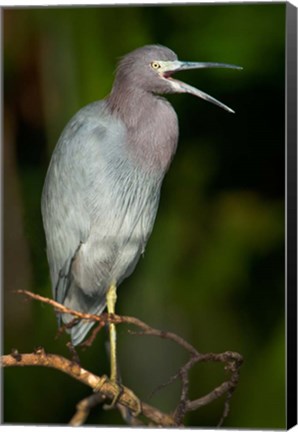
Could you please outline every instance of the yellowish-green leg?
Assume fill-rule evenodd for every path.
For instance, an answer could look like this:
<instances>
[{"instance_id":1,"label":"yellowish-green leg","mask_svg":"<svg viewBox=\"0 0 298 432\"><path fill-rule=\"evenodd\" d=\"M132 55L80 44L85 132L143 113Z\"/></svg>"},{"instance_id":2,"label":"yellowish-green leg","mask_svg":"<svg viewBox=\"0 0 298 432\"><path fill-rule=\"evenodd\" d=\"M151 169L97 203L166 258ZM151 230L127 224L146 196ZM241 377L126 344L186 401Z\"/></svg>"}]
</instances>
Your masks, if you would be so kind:
<instances>
[{"instance_id":1,"label":"yellowish-green leg","mask_svg":"<svg viewBox=\"0 0 298 432\"><path fill-rule=\"evenodd\" d=\"M105 409L113 408L117 402L123 391L123 386L119 382L117 362L116 332L116 327L114 323L109 323L110 350L110 380L118 385L118 391L110 405L105 405ZM115 305L117 300L116 283L112 283L109 288L106 295L107 309L109 314L115 314ZM136 408L134 415L138 415L141 411L141 404L138 398L130 391L131 397L135 400Z\"/></svg>"},{"instance_id":2,"label":"yellowish-green leg","mask_svg":"<svg viewBox=\"0 0 298 432\"><path fill-rule=\"evenodd\" d=\"M117 359L116 336L116 327L114 323L109 323L110 350L110 378L112 382L117 382L118 378L117 363ZM116 285L113 282L109 288L106 295L107 309L109 314L115 314L115 306L117 299Z\"/></svg>"}]
</instances>

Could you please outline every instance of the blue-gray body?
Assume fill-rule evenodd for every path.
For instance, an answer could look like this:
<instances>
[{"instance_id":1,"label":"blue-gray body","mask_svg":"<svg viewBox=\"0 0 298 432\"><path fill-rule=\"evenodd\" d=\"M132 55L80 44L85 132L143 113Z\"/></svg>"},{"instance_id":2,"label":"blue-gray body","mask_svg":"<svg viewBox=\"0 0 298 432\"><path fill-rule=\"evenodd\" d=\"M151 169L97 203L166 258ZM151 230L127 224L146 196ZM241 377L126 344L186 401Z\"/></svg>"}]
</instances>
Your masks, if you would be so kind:
<instances>
[{"instance_id":1,"label":"blue-gray body","mask_svg":"<svg viewBox=\"0 0 298 432\"><path fill-rule=\"evenodd\" d=\"M100 314L106 306L106 292L111 284L117 285L133 271L145 247L152 230L157 211L162 181L175 152L178 139L178 123L176 114L169 102L156 94L171 93L189 93L218 105L228 111L233 112L230 108L203 92L171 77L175 71L207 67L219 67L238 68L230 64L181 62L172 50L158 45L150 45L135 50L128 54L120 61L111 93L106 99L91 104L82 109L72 118L64 130L54 151L47 175L42 196L42 213L47 243L47 254L50 268L54 299L73 309L89 313ZM73 344L79 344L84 338L93 323L81 321L70 329ZM61 320L66 323L72 318L64 313Z\"/></svg>"},{"instance_id":2,"label":"blue-gray body","mask_svg":"<svg viewBox=\"0 0 298 432\"><path fill-rule=\"evenodd\" d=\"M176 115L168 102L153 95L150 105L154 115L150 117L143 135L138 134L138 121L133 128L128 126L119 117L112 114L107 101L95 102L80 110L67 125L59 140L51 160L44 187L42 198L42 212L47 241L47 253L51 274L54 298L72 309L90 313L100 314L106 306L106 291L112 283L120 284L123 279L130 275L144 250L152 229L157 211L162 180L176 147L178 135ZM71 329L72 343L77 344L83 340L92 323L82 321ZM155 123L166 113L167 126L171 132L164 134L161 143L160 130ZM139 105L142 99L140 94L135 102L140 115L142 110ZM63 322L71 321L70 316L62 315ZM147 117L149 107L142 113ZM137 151L132 143L138 145Z\"/></svg>"}]
</instances>

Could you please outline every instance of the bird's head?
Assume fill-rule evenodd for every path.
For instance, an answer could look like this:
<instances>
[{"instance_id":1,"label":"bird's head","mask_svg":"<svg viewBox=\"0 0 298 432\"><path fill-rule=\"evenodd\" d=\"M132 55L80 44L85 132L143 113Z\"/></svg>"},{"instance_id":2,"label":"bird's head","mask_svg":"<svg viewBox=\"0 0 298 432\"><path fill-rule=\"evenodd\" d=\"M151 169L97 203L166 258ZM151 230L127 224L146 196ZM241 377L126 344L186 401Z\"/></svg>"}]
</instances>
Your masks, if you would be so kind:
<instances>
[{"instance_id":1,"label":"bird's head","mask_svg":"<svg viewBox=\"0 0 298 432\"><path fill-rule=\"evenodd\" d=\"M116 86L120 85L130 89L141 89L150 92L159 94L170 93L189 93L213 103L230 112L235 112L222 103L205 93L181 81L174 79L172 75L176 72L189 69L212 68L223 68L242 69L241 67L233 65L218 63L207 63L197 62L179 61L176 54L168 48L160 45L148 45L137 49L124 56L118 65L115 82Z\"/></svg>"}]
</instances>

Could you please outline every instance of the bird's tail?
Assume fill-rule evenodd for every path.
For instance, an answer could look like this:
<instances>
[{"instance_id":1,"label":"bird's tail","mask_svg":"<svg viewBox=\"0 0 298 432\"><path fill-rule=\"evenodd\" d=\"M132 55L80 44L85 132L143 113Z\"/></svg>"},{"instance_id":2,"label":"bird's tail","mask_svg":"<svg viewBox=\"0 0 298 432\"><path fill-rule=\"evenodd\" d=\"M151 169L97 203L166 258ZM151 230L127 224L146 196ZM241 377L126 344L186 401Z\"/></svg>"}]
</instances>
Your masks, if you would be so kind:
<instances>
[{"instance_id":1,"label":"bird's tail","mask_svg":"<svg viewBox=\"0 0 298 432\"><path fill-rule=\"evenodd\" d=\"M64 305L69 308L76 311L97 315L100 315L106 307L106 301L105 296L101 298L90 296L85 295L79 287L77 287L74 281L72 281L65 298L63 302ZM81 343L84 339L89 331L95 323L95 321L87 320L81 320L66 330L70 333L72 344L75 346ZM70 314L62 314L59 321L65 324L69 324L73 319L74 321L74 316Z\"/></svg>"},{"instance_id":2,"label":"bird's tail","mask_svg":"<svg viewBox=\"0 0 298 432\"><path fill-rule=\"evenodd\" d=\"M69 330L71 337L72 344L75 346L80 344L85 338L90 329L92 328L95 323L94 321L89 321L79 320L81 321L76 324ZM94 314L99 315L102 311L98 312L93 312Z\"/></svg>"}]
</instances>

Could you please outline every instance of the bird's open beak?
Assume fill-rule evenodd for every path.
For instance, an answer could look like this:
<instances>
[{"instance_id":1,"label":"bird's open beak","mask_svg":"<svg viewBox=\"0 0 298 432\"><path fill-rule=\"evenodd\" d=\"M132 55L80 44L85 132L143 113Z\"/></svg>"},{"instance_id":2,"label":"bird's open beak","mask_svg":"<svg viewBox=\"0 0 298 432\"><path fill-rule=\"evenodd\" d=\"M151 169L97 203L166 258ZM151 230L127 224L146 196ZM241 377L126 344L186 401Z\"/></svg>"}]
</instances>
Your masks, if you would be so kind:
<instances>
[{"instance_id":1,"label":"bird's open beak","mask_svg":"<svg viewBox=\"0 0 298 432\"><path fill-rule=\"evenodd\" d=\"M159 62L160 66L159 72L162 78L170 82L172 87L175 92L192 94L203 99L212 103L228 111L228 112L235 113L232 109L227 106L206 93L181 81L172 78L172 74L176 72L190 69L209 68L221 68L242 69L242 67L237 66L228 64L218 63L185 62L176 60L178 61L169 61Z\"/></svg>"}]
</instances>

